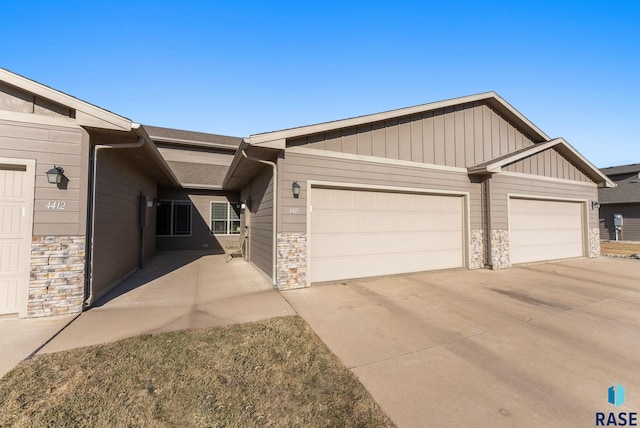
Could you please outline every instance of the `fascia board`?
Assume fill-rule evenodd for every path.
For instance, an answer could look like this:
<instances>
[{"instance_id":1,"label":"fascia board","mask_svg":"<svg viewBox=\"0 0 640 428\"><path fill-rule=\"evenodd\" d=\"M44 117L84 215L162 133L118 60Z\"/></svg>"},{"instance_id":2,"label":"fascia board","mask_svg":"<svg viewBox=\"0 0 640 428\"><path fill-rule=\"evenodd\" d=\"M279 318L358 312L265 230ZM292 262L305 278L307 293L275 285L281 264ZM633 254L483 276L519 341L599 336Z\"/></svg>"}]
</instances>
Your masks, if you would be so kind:
<instances>
[{"instance_id":1,"label":"fascia board","mask_svg":"<svg viewBox=\"0 0 640 428\"><path fill-rule=\"evenodd\" d=\"M249 139L249 143L254 146L282 150L286 149L286 138L271 139L263 141L259 141L255 142L252 136Z\"/></svg>"},{"instance_id":2,"label":"fascia board","mask_svg":"<svg viewBox=\"0 0 640 428\"><path fill-rule=\"evenodd\" d=\"M559 143L559 139L555 139L547 142L538 144L531 146L530 150L527 150L511 156L501 159L497 162L486 165L482 170L488 172L500 172L503 166L504 166L540 152L545 150Z\"/></svg>"},{"instance_id":3,"label":"fascia board","mask_svg":"<svg viewBox=\"0 0 640 428\"><path fill-rule=\"evenodd\" d=\"M225 189L227 187L228 183L238 166L242 158L243 158L242 154L242 150L249 146L249 142L244 138L237 149L231 164L223 180L221 188Z\"/></svg>"},{"instance_id":4,"label":"fascia board","mask_svg":"<svg viewBox=\"0 0 640 428\"><path fill-rule=\"evenodd\" d=\"M561 144L566 148L586 167L591 170L594 174L601 178L603 183L604 187L615 187L617 186L613 181L590 162L585 158L574 148L567 142L563 138L559 138Z\"/></svg>"},{"instance_id":5,"label":"fascia board","mask_svg":"<svg viewBox=\"0 0 640 428\"><path fill-rule=\"evenodd\" d=\"M130 131L132 122L128 119L66 94L27 78L21 76L0 67L0 80L21 89L70 108L76 110L76 121L79 125L84 126L97 127L107 129Z\"/></svg>"},{"instance_id":6,"label":"fascia board","mask_svg":"<svg viewBox=\"0 0 640 428\"><path fill-rule=\"evenodd\" d=\"M484 172L491 173L497 173L501 172L503 167L507 165L558 145L569 151L574 160L583 167L589 170L601 179L601 184L605 187L616 187L615 183L611 180L590 162L585 158L563 138L557 138L546 142L533 145L530 149L508 157L503 158L493 163L488 164L484 166L472 168L468 169L470 173L480 173Z\"/></svg>"},{"instance_id":7,"label":"fascia board","mask_svg":"<svg viewBox=\"0 0 640 428\"><path fill-rule=\"evenodd\" d=\"M136 123L132 123L132 129L135 134L144 139L147 144L145 144L147 151L152 157L156 163L176 186L180 187L180 182L171 169L164 158L159 151L154 143L149 136L146 131L141 125Z\"/></svg>"}]
</instances>

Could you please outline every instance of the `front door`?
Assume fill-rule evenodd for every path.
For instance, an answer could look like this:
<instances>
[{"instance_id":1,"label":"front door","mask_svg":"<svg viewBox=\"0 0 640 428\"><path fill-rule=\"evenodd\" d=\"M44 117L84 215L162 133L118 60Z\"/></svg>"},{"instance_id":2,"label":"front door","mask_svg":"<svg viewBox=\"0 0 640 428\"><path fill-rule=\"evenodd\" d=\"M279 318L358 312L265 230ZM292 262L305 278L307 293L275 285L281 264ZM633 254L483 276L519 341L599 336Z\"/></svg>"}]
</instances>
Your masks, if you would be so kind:
<instances>
[{"instance_id":1,"label":"front door","mask_svg":"<svg viewBox=\"0 0 640 428\"><path fill-rule=\"evenodd\" d=\"M21 166L2 162L0 166L0 315L15 314L26 315L26 306L28 293L30 246L32 230L33 184L33 163L27 162ZM0 162L8 160L0 159Z\"/></svg>"}]
</instances>

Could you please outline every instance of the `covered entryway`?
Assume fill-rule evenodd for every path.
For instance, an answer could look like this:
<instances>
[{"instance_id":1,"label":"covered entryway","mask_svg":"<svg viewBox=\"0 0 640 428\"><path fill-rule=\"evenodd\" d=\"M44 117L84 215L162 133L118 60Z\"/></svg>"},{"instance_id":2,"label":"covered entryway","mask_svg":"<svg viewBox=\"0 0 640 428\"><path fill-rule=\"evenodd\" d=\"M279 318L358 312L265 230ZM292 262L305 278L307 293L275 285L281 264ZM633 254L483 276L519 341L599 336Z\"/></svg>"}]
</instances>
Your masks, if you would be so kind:
<instances>
[{"instance_id":1,"label":"covered entryway","mask_svg":"<svg viewBox=\"0 0 640 428\"><path fill-rule=\"evenodd\" d=\"M24 164L17 164L9 163L10 159L0 159L0 315L13 314L26 315L26 306L29 277L29 261L32 226L34 167L35 162L26 160Z\"/></svg>"},{"instance_id":2,"label":"covered entryway","mask_svg":"<svg viewBox=\"0 0 640 428\"><path fill-rule=\"evenodd\" d=\"M580 257L584 256L584 239L583 202L511 198L509 202L509 217L511 254L510 252L511 263L519 263Z\"/></svg>"},{"instance_id":3,"label":"covered entryway","mask_svg":"<svg viewBox=\"0 0 640 428\"><path fill-rule=\"evenodd\" d=\"M441 195L327 188L313 188L311 192L311 232L310 249L311 259L310 274L311 282L316 282L462 267L464 266L464 196Z\"/></svg>"}]
</instances>

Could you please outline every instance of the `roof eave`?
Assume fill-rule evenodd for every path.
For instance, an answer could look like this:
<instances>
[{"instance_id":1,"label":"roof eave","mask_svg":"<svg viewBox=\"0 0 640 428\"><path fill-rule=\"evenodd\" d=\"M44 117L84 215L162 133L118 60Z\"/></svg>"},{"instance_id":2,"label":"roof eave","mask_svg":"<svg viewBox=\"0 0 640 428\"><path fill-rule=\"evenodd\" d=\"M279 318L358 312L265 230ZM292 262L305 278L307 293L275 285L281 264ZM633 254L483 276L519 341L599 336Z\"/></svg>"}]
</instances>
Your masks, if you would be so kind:
<instances>
[{"instance_id":1,"label":"roof eave","mask_svg":"<svg viewBox=\"0 0 640 428\"><path fill-rule=\"evenodd\" d=\"M132 131L132 121L126 118L64 93L35 81L19 75L0 67L0 80L6 83L54 102L75 110L75 120L78 125L90 127L124 131Z\"/></svg>"}]
</instances>

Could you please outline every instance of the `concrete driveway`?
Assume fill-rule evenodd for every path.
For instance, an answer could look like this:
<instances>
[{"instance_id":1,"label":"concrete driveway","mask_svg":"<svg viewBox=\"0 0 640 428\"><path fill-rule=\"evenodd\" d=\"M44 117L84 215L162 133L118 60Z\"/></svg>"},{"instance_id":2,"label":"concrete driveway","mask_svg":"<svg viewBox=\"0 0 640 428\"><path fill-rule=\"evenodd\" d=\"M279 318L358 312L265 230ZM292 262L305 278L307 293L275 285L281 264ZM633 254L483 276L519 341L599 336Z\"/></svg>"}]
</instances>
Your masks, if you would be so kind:
<instances>
[{"instance_id":1,"label":"concrete driveway","mask_svg":"<svg viewBox=\"0 0 640 428\"><path fill-rule=\"evenodd\" d=\"M391 418L401 427L558 427L595 426L595 412L640 412L640 262L636 260L601 258L526 265L502 271L444 271L365 280L348 281L281 293L331 349L357 376ZM616 382L626 387L626 403L616 408L607 402L607 390Z\"/></svg>"}]
</instances>

